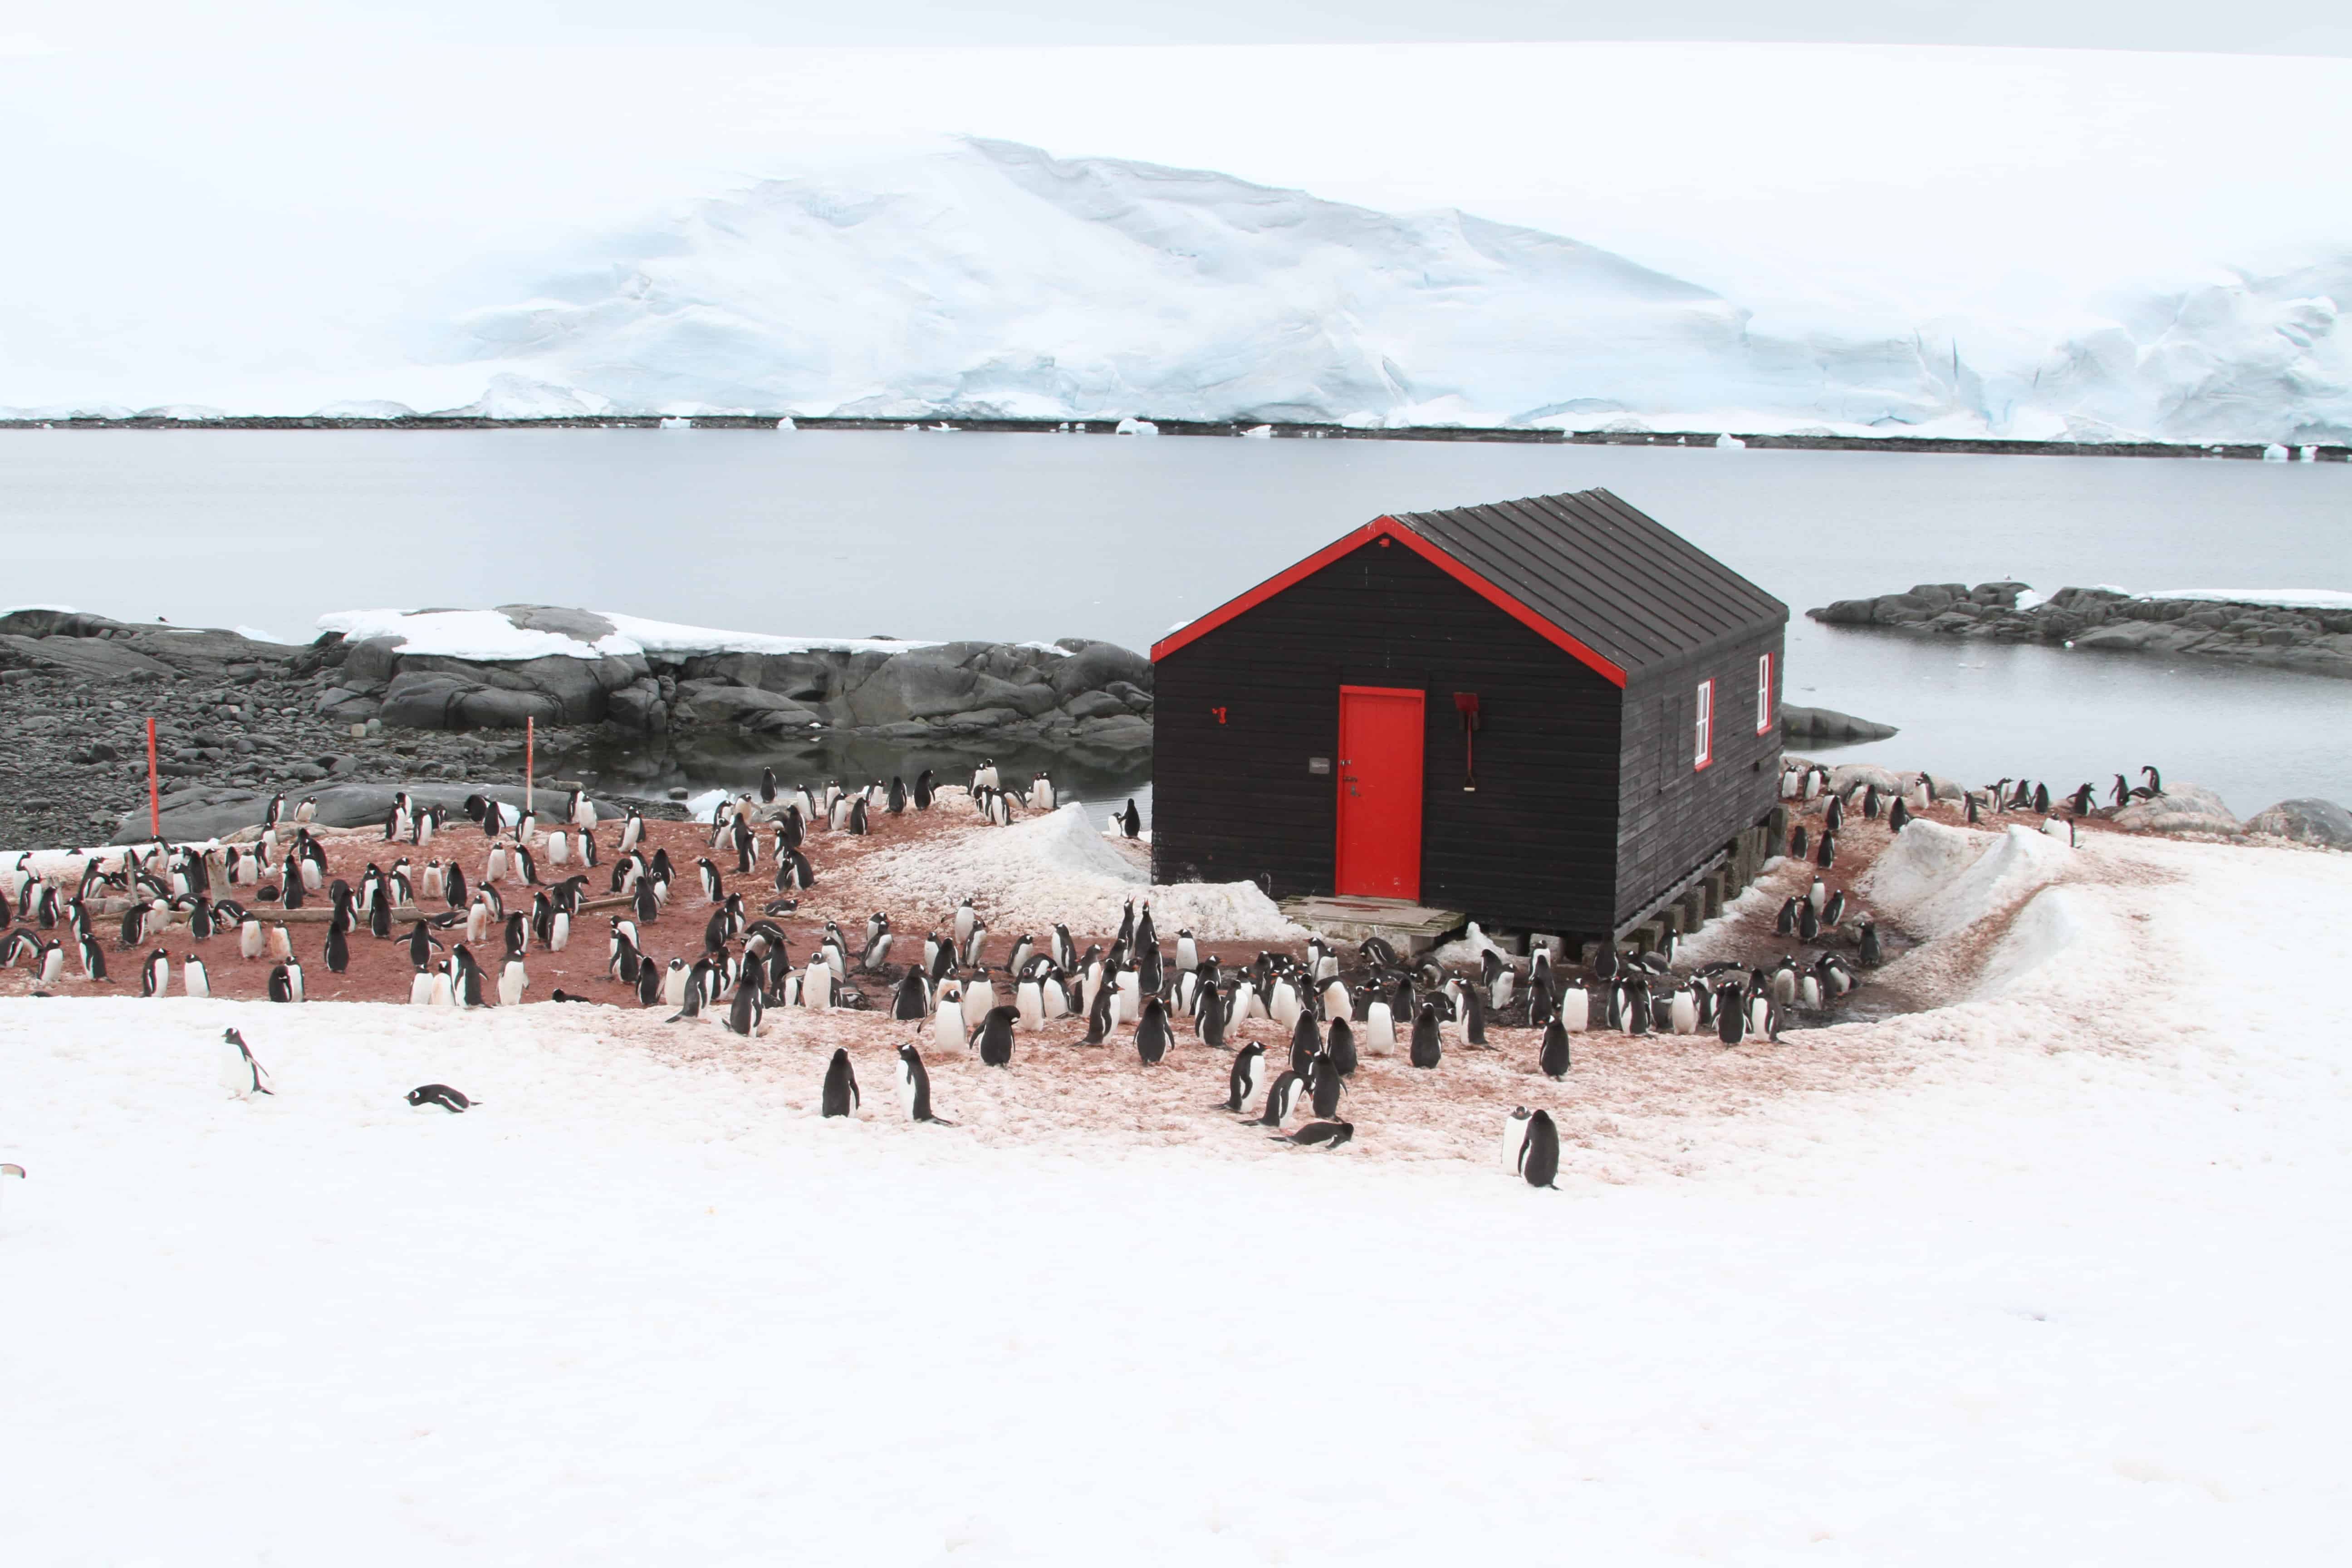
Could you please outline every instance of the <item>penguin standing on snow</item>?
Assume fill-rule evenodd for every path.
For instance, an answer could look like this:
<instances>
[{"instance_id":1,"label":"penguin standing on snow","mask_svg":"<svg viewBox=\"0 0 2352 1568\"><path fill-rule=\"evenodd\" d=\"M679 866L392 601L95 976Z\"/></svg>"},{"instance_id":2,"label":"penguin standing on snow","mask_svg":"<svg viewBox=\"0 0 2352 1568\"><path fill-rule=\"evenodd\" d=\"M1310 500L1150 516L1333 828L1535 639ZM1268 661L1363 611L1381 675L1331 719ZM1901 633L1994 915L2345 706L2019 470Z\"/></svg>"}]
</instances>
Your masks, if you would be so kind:
<instances>
[{"instance_id":1,"label":"penguin standing on snow","mask_svg":"<svg viewBox=\"0 0 2352 1568\"><path fill-rule=\"evenodd\" d=\"M1268 1092L1263 1113L1258 1120L1261 1125L1278 1128L1294 1112L1305 1089L1304 1079L1300 1074L1286 1070L1276 1079Z\"/></svg>"},{"instance_id":2,"label":"penguin standing on snow","mask_svg":"<svg viewBox=\"0 0 2352 1568\"><path fill-rule=\"evenodd\" d=\"M274 1089L266 1071L253 1056L238 1030L232 1027L224 1030L218 1080L236 1098L247 1099L257 1093L274 1095Z\"/></svg>"},{"instance_id":3,"label":"penguin standing on snow","mask_svg":"<svg viewBox=\"0 0 2352 1568\"><path fill-rule=\"evenodd\" d=\"M1259 1044L1250 1043L1244 1046L1236 1052L1229 1074L1229 1095L1223 1108L1232 1112L1244 1112L1255 1097L1263 1068L1264 1048Z\"/></svg>"},{"instance_id":4,"label":"penguin standing on snow","mask_svg":"<svg viewBox=\"0 0 2352 1568\"><path fill-rule=\"evenodd\" d=\"M895 1021L919 1021L930 1014L930 1000L927 986L921 971L910 965L894 993L892 1016Z\"/></svg>"},{"instance_id":5,"label":"penguin standing on snow","mask_svg":"<svg viewBox=\"0 0 2352 1568\"><path fill-rule=\"evenodd\" d=\"M1549 1112L1538 1110L1529 1117L1525 1140L1517 1162L1518 1172L1530 1186L1548 1188L1554 1187L1559 1160L1559 1141L1557 1128Z\"/></svg>"},{"instance_id":6,"label":"penguin standing on snow","mask_svg":"<svg viewBox=\"0 0 2352 1568\"><path fill-rule=\"evenodd\" d=\"M1139 1058L1145 1065L1156 1065L1162 1061L1173 1041L1166 1007L1156 994L1144 1003L1135 1028L1135 1040Z\"/></svg>"},{"instance_id":7,"label":"penguin standing on snow","mask_svg":"<svg viewBox=\"0 0 2352 1568\"><path fill-rule=\"evenodd\" d=\"M1569 1034L1559 1016L1555 1015L1547 1025L1539 1053L1539 1067L1546 1076L1558 1080L1566 1077L1570 1068L1571 1054Z\"/></svg>"},{"instance_id":8,"label":"penguin standing on snow","mask_svg":"<svg viewBox=\"0 0 2352 1568\"><path fill-rule=\"evenodd\" d=\"M1312 1114L1320 1119L1330 1119L1336 1116L1340 1099L1345 1091L1345 1081L1339 1072L1328 1052L1318 1052L1310 1061L1306 1076L1307 1092Z\"/></svg>"},{"instance_id":9,"label":"penguin standing on snow","mask_svg":"<svg viewBox=\"0 0 2352 1568\"><path fill-rule=\"evenodd\" d=\"M1501 1157L1503 1167L1516 1174L1520 1171L1531 1115L1528 1108L1518 1105L1506 1117L1501 1142Z\"/></svg>"},{"instance_id":10,"label":"penguin standing on snow","mask_svg":"<svg viewBox=\"0 0 2352 1568\"><path fill-rule=\"evenodd\" d=\"M928 1072L915 1046L907 1042L898 1047L898 1086L902 1106L911 1121L948 1127L955 1124L933 1113Z\"/></svg>"},{"instance_id":11,"label":"penguin standing on snow","mask_svg":"<svg viewBox=\"0 0 2352 1568\"><path fill-rule=\"evenodd\" d=\"M1412 1030L1410 1047L1410 1064L1417 1068L1431 1069L1438 1067L1442 1055L1441 1030L1433 1004L1423 1003L1415 1016Z\"/></svg>"},{"instance_id":12,"label":"penguin standing on snow","mask_svg":"<svg viewBox=\"0 0 2352 1568\"><path fill-rule=\"evenodd\" d=\"M170 973L170 962L166 951L159 946L151 952L141 969L141 994L142 997L160 997L167 994Z\"/></svg>"},{"instance_id":13,"label":"penguin standing on snow","mask_svg":"<svg viewBox=\"0 0 2352 1568\"><path fill-rule=\"evenodd\" d=\"M830 1060L824 1080L821 1100L821 1113L824 1118L849 1117L862 1101L850 1060L845 1048L837 1047Z\"/></svg>"},{"instance_id":14,"label":"penguin standing on snow","mask_svg":"<svg viewBox=\"0 0 2352 1568\"><path fill-rule=\"evenodd\" d=\"M194 952L184 955L182 965L182 977L184 994L192 998L203 999L210 996L207 968Z\"/></svg>"},{"instance_id":15,"label":"penguin standing on snow","mask_svg":"<svg viewBox=\"0 0 2352 1568\"><path fill-rule=\"evenodd\" d=\"M984 1066L1008 1068L1013 1055L1014 1027L1017 1021L1017 1009L1010 1005L991 1007L967 1041L968 1047L976 1047Z\"/></svg>"}]
</instances>

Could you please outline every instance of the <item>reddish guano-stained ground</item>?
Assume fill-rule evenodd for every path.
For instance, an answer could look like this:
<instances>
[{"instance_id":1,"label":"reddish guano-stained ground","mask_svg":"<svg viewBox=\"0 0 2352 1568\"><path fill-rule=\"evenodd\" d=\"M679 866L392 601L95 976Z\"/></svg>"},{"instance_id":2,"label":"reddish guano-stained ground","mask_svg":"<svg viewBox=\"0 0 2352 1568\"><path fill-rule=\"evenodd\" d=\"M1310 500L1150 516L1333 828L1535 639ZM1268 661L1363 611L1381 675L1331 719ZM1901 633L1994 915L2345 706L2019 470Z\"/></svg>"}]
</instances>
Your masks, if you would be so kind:
<instances>
[{"instance_id":1,"label":"reddish guano-stained ground","mask_svg":"<svg viewBox=\"0 0 2352 1568\"><path fill-rule=\"evenodd\" d=\"M584 911L566 952L530 951L525 1007L549 1027L626 1042L686 1068L734 1074L750 1091L814 1108L825 1064L836 1046L850 1050L871 1115L898 1116L892 1085L897 1045L913 1040L929 1066L936 1108L974 1137L1034 1143L1115 1126L1149 1143L1227 1142L1236 1151L1287 1152L1223 1109L1231 1056L1202 1046L1186 1020L1165 1063L1144 1067L1125 1025L1103 1047L1084 1047L1084 1021L1068 1017L1021 1035L1010 1071L992 1071L921 1026L889 1019L890 981L920 952L926 931L950 931L952 909L887 909L898 937L887 976L852 973L867 1008L771 1010L757 1038L735 1037L714 1016L670 1024L668 1006L639 1007L630 988L607 976L607 913ZM1780 1040L1725 1048L1712 1034L1627 1036L1599 1026L1576 1037L1570 1076L1555 1082L1538 1070L1538 1030L1492 1026L1492 1049L1467 1048L1450 1027L1439 1068L1415 1070L1403 1055L1365 1057L1339 1112L1358 1125L1356 1150L1405 1158L1495 1159L1501 1116L1514 1105L1544 1106L1561 1124L1564 1167L1606 1180L1705 1163L1705 1121L1759 1113L1789 1094L1857 1087L1902 1075L1951 1043L1933 1016L1898 1016L1940 1004L1943 965L1898 964L1892 977L1870 976L1832 1013L1798 1017ZM657 963L698 954L709 913L695 867L709 853L753 916L777 897L797 897L798 909L779 918L796 963L807 963L828 919L837 921L855 956L876 903L868 884L877 857L953 835L995 833L950 789L931 812L876 813L869 836L813 829L803 847L816 872L814 888L779 895L769 861L746 877L710 847L708 825L649 820L645 846L667 849L677 873L667 910L643 931L644 950ZM1804 964L1824 948L1775 934L1778 907L1818 874L1856 910L1824 942L1852 958L1856 919L1870 904L1855 885L1891 838L1885 824L1850 814L1832 871L1783 858L1689 944L1676 970L1723 958L1764 964L1790 952ZM352 932L347 971L333 974L323 961L324 923L289 925L310 1003L408 1005L413 973L402 924L388 942ZM377 830L321 832L331 877L356 882L366 865L454 858L475 881L488 847L478 826L458 819L425 850L386 844ZM183 927L164 937L178 995L184 957L202 956L215 997L263 996L271 962L241 959L235 931L193 944ZM138 994L140 952L120 951L110 921L100 922L112 979L94 985L69 955L56 996ZM1262 1019L1234 1026L1228 1039L1265 1045L1268 1079L1286 1062L1288 1033ZM590 898L606 895L619 824L599 826L604 865L588 870ZM1234 963L1255 958L1258 942L1203 942L1202 951ZM1001 967L1020 931L992 930L985 960ZM509 909L528 910L530 889L511 873L499 886ZM0 995L37 989L22 967L0 971ZM494 983L501 951L495 931L476 952ZM1818 839L1822 803L1790 804ZM1998 919L1968 932L1971 951L1998 938ZM570 866L540 868L542 880L582 870L575 853ZM1954 824L1960 815L1946 802L1923 816ZM1114 932L1073 930L1079 949ZM557 989L601 1005L552 1005ZM1882 923L1891 959L1906 944ZM976 906L988 914L988 889L973 888Z\"/></svg>"}]
</instances>

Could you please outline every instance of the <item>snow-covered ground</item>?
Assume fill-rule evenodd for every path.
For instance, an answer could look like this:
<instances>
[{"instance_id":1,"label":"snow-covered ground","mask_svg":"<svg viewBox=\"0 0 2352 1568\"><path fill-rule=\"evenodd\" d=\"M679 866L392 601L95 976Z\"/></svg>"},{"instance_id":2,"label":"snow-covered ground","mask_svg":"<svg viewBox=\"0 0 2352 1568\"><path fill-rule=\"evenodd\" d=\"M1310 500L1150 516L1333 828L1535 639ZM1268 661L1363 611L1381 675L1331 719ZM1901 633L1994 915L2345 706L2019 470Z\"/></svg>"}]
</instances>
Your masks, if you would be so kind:
<instances>
[{"instance_id":1,"label":"snow-covered ground","mask_svg":"<svg viewBox=\"0 0 2352 1568\"><path fill-rule=\"evenodd\" d=\"M878 1022L779 1018L756 1053L632 1014L552 1005L488 1012L174 1002L0 1002L0 1156L30 1171L0 1189L9 1331L1 1339L0 1533L14 1561L1162 1563L1534 1560L1914 1563L2321 1561L2352 1521L2337 1435L2352 1361L2337 1319L2352 1257L2336 1217L2352 1194L2340 974L2352 961L2352 858L2098 836L2072 856L1975 837L2058 883L1992 864L1943 913L1976 961L1949 983L1966 1003L1779 1047L1805 1088L1624 1110L1544 1194L1480 1161L1391 1157L1370 1102L1353 1148L1304 1154L1238 1125L1171 1141L1116 1092L1133 1063L1040 1101L1048 1076L934 1059L942 1129L898 1117ZM1984 861L1936 836L1880 874L1888 906L1946 893ZM227 1100L213 1076L217 1030L237 1024L277 1078L275 1100ZM855 1122L816 1119L817 1064L835 1034L850 1042L867 1099ZM484 1102L462 1118L407 1109L403 1091L450 1081ZM1525 1078L1530 1103L1606 1102L1610 1079L1580 1071L1559 1089ZM1187 1037L1168 1081L1213 1099L1223 1069ZM1055 1136L1019 1136L1018 1117L1052 1116Z\"/></svg>"},{"instance_id":2,"label":"snow-covered ground","mask_svg":"<svg viewBox=\"0 0 2352 1568\"><path fill-rule=\"evenodd\" d=\"M341 633L352 640L387 637L402 639L402 652L492 661L522 660L551 656L593 658L649 653L670 656L701 653L791 654L820 650L892 653L937 644L897 639L816 638L695 626L604 611L585 612L608 623L613 629L590 642L562 631L518 626L500 610L408 609L379 608L331 612L317 618L319 631Z\"/></svg>"}]
</instances>

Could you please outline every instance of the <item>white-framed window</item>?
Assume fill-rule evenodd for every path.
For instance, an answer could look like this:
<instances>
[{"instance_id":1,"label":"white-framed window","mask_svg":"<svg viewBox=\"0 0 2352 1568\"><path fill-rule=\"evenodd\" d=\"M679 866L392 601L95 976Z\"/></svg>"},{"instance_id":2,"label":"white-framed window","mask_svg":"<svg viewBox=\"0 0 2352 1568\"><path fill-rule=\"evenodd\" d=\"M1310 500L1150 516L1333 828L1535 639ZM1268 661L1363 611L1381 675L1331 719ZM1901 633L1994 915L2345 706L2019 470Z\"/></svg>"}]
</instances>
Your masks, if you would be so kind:
<instances>
[{"instance_id":1,"label":"white-framed window","mask_svg":"<svg viewBox=\"0 0 2352 1568\"><path fill-rule=\"evenodd\" d=\"M1773 657L1769 652L1759 656L1756 702L1756 729L1759 735L1769 732L1774 721L1772 689Z\"/></svg>"},{"instance_id":2,"label":"white-framed window","mask_svg":"<svg viewBox=\"0 0 2352 1568\"><path fill-rule=\"evenodd\" d=\"M1714 680L1708 679L1700 682L1696 689L1696 702L1694 770L1704 769L1712 763L1712 717Z\"/></svg>"}]
</instances>

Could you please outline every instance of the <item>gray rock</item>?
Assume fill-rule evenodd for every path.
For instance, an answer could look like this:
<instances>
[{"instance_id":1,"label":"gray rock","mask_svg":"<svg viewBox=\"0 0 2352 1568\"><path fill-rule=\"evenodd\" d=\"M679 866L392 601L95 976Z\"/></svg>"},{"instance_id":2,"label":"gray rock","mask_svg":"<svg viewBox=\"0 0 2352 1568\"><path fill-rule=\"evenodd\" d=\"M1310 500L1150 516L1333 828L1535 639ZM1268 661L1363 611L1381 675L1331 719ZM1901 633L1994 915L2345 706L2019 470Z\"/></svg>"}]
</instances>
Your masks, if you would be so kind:
<instances>
[{"instance_id":1,"label":"gray rock","mask_svg":"<svg viewBox=\"0 0 2352 1568\"><path fill-rule=\"evenodd\" d=\"M2249 818L2243 826L2246 832L2277 837L2340 850L2352 850L2352 812L2335 803L2324 799L2305 797L2282 801Z\"/></svg>"},{"instance_id":2,"label":"gray rock","mask_svg":"<svg viewBox=\"0 0 2352 1568\"><path fill-rule=\"evenodd\" d=\"M1127 714L1129 710L1125 704L1107 691L1087 691L1076 694L1066 704L1066 710L1074 720L1086 721Z\"/></svg>"},{"instance_id":3,"label":"gray rock","mask_svg":"<svg viewBox=\"0 0 2352 1568\"><path fill-rule=\"evenodd\" d=\"M0 636L0 668L26 668L50 669L88 680L169 678L173 667L138 651L129 642L94 637Z\"/></svg>"},{"instance_id":4,"label":"gray rock","mask_svg":"<svg viewBox=\"0 0 2352 1568\"><path fill-rule=\"evenodd\" d=\"M400 662L401 638L375 637L347 645L342 663L338 668L338 683L349 689L373 692L382 690L391 680Z\"/></svg>"},{"instance_id":5,"label":"gray rock","mask_svg":"<svg viewBox=\"0 0 2352 1568\"><path fill-rule=\"evenodd\" d=\"M390 680L379 715L389 727L436 730L453 728L452 717L458 699L483 689L479 683L465 676L439 670L413 670L404 668Z\"/></svg>"},{"instance_id":6,"label":"gray rock","mask_svg":"<svg viewBox=\"0 0 2352 1568\"><path fill-rule=\"evenodd\" d=\"M444 806L452 816L446 833L461 835L479 832L462 814L465 797L478 794L520 807L526 794L520 785L490 785L434 780L403 784L341 783L304 793L316 802L315 823L323 827L360 827L379 825L389 812L396 793L404 789L417 806ZM270 791L190 791L177 805L167 799L162 820L165 836L177 839L222 837L259 825L266 815ZM143 806L124 815L110 843L134 842L148 836L149 817ZM536 791L535 800L542 815L551 814L563 803L563 793L551 786ZM611 820L622 815L617 808L596 802L599 819Z\"/></svg>"},{"instance_id":7,"label":"gray rock","mask_svg":"<svg viewBox=\"0 0 2352 1568\"><path fill-rule=\"evenodd\" d=\"M766 732L788 727L803 727L820 719L814 711L789 698L761 689L709 682L691 681L681 684L671 715L680 724L735 724Z\"/></svg>"},{"instance_id":8,"label":"gray rock","mask_svg":"<svg viewBox=\"0 0 2352 1568\"><path fill-rule=\"evenodd\" d=\"M982 677L946 658L947 649L923 649L893 655L849 693L848 710L851 721L857 725L880 725L907 720L943 717L970 710Z\"/></svg>"},{"instance_id":9,"label":"gray rock","mask_svg":"<svg viewBox=\"0 0 2352 1568\"><path fill-rule=\"evenodd\" d=\"M568 721L562 703L556 698L541 691L488 688L459 694L450 710L456 721L452 727L474 729L521 729L529 720L548 725Z\"/></svg>"},{"instance_id":10,"label":"gray rock","mask_svg":"<svg viewBox=\"0 0 2352 1568\"><path fill-rule=\"evenodd\" d=\"M1151 661L1142 655L1109 643L1089 644L1045 670L1046 678L1057 698L1065 701L1079 691L1106 689L1113 681L1125 680L1148 692L1153 684Z\"/></svg>"},{"instance_id":11,"label":"gray rock","mask_svg":"<svg viewBox=\"0 0 2352 1568\"><path fill-rule=\"evenodd\" d=\"M2116 812L2111 819L2116 826L2132 831L2177 833L2198 832L2234 835L2242 831L2241 824L2217 794L2198 784L2177 783L2168 784L2163 794L2147 800L2137 801Z\"/></svg>"},{"instance_id":12,"label":"gray rock","mask_svg":"<svg viewBox=\"0 0 2352 1568\"><path fill-rule=\"evenodd\" d=\"M1896 727L1861 719L1834 710L1783 703L1780 713L1785 740L1815 742L1857 742L1886 739L1899 732Z\"/></svg>"},{"instance_id":13,"label":"gray rock","mask_svg":"<svg viewBox=\"0 0 2352 1568\"><path fill-rule=\"evenodd\" d=\"M1150 721L1123 711L1114 716L1086 721L1076 726L1075 738L1089 745L1108 749L1129 751L1150 748L1153 741L1153 726Z\"/></svg>"},{"instance_id":14,"label":"gray rock","mask_svg":"<svg viewBox=\"0 0 2352 1568\"><path fill-rule=\"evenodd\" d=\"M650 734L666 731L669 720L668 707L662 700L658 684L649 678L610 694L606 719L634 731Z\"/></svg>"}]
</instances>

